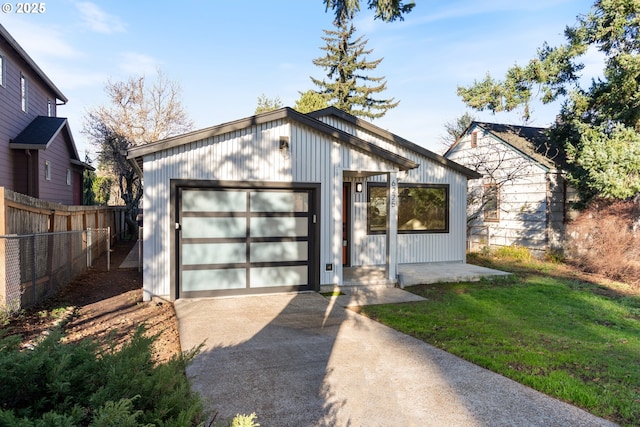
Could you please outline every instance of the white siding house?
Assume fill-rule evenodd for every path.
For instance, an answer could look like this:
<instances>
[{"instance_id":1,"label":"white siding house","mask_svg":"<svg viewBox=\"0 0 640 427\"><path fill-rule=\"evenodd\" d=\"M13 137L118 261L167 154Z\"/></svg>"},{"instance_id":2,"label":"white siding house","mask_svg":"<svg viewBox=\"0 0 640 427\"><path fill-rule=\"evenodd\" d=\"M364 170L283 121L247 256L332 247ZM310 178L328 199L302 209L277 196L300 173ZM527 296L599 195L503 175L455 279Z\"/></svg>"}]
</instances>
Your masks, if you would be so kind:
<instances>
[{"instance_id":1,"label":"white siding house","mask_svg":"<svg viewBox=\"0 0 640 427\"><path fill-rule=\"evenodd\" d=\"M182 135L131 149L129 155L144 175L143 275L145 300L158 295L172 299L214 295L256 293L292 290L319 290L320 285L342 285L344 266L384 265L388 283L397 281L398 264L438 261L465 262L466 244L466 199L467 179L480 177L477 173L333 107L304 115L286 107L274 111Z\"/></svg>"},{"instance_id":2,"label":"white siding house","mask_svg":"<svg viewBox=\"0 0 640 427\"><path fill-rule=\"evenodd\" d=\"M562 170L564 159L561 153L550 145L544 128L473 122L458 140L448 150L444 156L480 173L483 179L470 182L468 200L468 240L471 250L487 246L493 247L515 245L527 247L538 252L560 248L567 213L575 192L568 186Z\"/></svg>"}]
</instances>

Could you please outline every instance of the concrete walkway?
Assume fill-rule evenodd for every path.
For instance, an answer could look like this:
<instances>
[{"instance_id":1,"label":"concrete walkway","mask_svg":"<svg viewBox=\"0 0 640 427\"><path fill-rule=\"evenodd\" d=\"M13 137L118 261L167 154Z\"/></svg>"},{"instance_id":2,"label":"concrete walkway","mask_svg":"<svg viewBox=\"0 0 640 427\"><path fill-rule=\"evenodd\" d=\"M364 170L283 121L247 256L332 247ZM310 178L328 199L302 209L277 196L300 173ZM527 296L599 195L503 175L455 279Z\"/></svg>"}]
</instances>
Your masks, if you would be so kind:
<instances>
[{"instance_id":1,"label":"concrete walkway","mask_svg":"<svg viewBox=\"0 0 640 427\"><path fill-rule=\"evenodd\" d=\"M421 284L479 281L483 278L492 278L511 275L510 273L466 263L456 262L433 262L431 263L411 263L398 265L399 286L402 287ZM385 266L379 265L366 266L343 267L343 286L384 285L388 282L385 275ZM323 290L331 290L332 285L322 286Z\"/></svg>"},{"instance_id":2,"label":"concrete walkway","mask_svg":"<svg viewBox=\"0 0 640 427\"><path fill-rule=\"evenodd\" d=\"M344 308L337 298L329 299L315 293L299 293L244 297L177 301L175 305L182 348L187 350L204 343L202 350L187 370L193 388L201 394L208 410L218 413L218 422L238 414L256 412L261 426L545 426L609 426L613 424L444 352Z\"/></svg>"},{"instance_id":3,"label":"concrete walkway","mask_svg":"<svg viewBox=\"0 0 640 427\"><path fill-rule=\"evenodd\" d=\"M123 269L130 269L139 268L139 258L140 244L140 240L137 240L131 250L127 256L119 266L118 268Z\"/></svg>"}]
</instances>

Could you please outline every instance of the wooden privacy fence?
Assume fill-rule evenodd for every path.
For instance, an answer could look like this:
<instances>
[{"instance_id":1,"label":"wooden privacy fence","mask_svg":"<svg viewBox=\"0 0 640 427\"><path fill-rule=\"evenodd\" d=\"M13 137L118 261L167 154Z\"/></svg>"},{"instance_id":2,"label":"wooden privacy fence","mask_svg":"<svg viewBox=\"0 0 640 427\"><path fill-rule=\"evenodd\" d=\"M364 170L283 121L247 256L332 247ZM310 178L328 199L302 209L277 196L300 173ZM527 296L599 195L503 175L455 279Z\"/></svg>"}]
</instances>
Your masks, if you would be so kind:
<instances>
[{"instance_id":1,"label":"wooden privacy fence","mask_svg":"<svg viewBox=\"0 0 640 427\"><path fill-rule=\"evenodd\" d=\"M122 237L126 227L124 221L124 207L90 206L70 206L44 201L20 194L0 186L0 235L27 234L86 230L88 228L111 228L111 240Z\"/></svg>"},{"instance_id":2,"label":"wooden privacy fence","mask_svg":"<svg viewBox=\"0 0 640 427\"><path fill-rule=\"evenodd\" d=\"M84 270L110 247L111 243L122 237L125 228L123 207L88 206L70 206L38 200L0 187L0 308L14 310L36 304L67 284L76 275Z\"/></svg>"}]
</instances>

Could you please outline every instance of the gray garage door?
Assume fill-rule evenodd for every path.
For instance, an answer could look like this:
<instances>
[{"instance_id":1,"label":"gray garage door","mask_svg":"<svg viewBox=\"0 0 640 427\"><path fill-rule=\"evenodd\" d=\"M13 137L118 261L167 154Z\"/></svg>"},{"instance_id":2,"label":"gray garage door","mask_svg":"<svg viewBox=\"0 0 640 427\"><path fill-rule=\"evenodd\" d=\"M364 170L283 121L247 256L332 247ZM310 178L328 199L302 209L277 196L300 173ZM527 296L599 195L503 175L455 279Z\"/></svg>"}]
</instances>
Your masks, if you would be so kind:
<instances>
[{"instance_id":1,"label":"gray garage door","mask_svg":"<svg viewBox=\"0 0 640 427\"><path fill-rule=\"evenodd\" d=\"M181 188L179 192L179 297L183 298L235 294L245 294L314 289L315 262L313 233L317 217L313 213L313 189L197 188Z\"/></svg>"}]
</instances>

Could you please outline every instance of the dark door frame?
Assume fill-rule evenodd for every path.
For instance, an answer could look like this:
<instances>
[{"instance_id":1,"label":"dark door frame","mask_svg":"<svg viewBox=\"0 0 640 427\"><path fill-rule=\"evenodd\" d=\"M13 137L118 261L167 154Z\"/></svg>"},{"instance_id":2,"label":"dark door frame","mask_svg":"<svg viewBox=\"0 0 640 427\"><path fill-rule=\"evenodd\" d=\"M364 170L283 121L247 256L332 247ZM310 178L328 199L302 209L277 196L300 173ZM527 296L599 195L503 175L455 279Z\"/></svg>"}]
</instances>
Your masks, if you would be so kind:
<instances>
[{"instance_id":1,"label":"dark door frame","mask_svg":"<svg viewBox=\"0 0 640 427\"><path fill-rule=\"evenodd\" d=\"M321 184L315 183L267 182L258 182L203 180L192 180L170 179L170 209L171 227L174 231L170 233L170 248L172 252L170 270L170 300L174 301L180 297L181 257L180 253L181 235L180 218L181 208L181 190L186 189L259 189L305 190L309 191L310 197L309 217L312 219L309 225L309 252L308 256L309 284L312 290L320 291L320 270L319 266L320 246L320 206ZM278 291L278 288L253 288L255 294Z\"/></svg>"},{"instance_id":2,"label":"dark door frame","mask_svg":"<svg viewBox=\"0 0 640 427\"><path fill-rule=\"evenodd\" d=\"M342 212L342 263L343 267L351 267L351 197L351 182L343 182Z\"/></svg>"}]
</instances>

